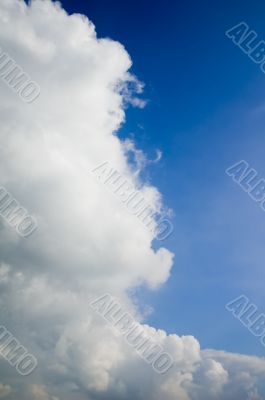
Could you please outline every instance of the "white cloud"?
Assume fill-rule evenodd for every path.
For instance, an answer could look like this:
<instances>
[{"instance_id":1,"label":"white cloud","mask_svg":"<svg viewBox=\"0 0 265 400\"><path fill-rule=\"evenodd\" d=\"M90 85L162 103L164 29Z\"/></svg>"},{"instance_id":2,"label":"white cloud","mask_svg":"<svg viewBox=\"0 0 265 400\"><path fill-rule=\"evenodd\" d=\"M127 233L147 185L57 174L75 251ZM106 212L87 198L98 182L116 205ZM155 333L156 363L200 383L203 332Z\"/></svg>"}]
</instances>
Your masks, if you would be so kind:
<instances>
[{"instance_id":1,"label":"white cloud","mask_svg":"<svg viewBox=\"0 0 265 400\"><path fill-rule=\"evenodd\" d=\"M145 325L145 329L174 357L175 365L166 375L159 376L98 317L89 310L89 299L107 292L118 298L129 312L142 319L138 309L128 296L128 290L143 283L151 287L159 287L169 278L174 255L162 246L155 251L152 246L152 235L105 187L95 180L88 171L106 160L141 189L156 210L162 207L161 196L156 188L143 183L127 161L128 141L127 146L115 135L124 120L125 101L140 105L126 85L134 82L136 93L141 91L141 86L128 71L132 62L122 45L108 39L98 39L93 24L85 17L78 15L68 15L59 5L48 0L35 0L28 6L20 0L0 0L0 46L7 51L41 87L41 95L33 104L25 104L5 85L0 83L0 139L0 180L38 221L38 230L28 239L19 238L14 231L4 224L0 225L0 304L4 312L2 321L38 359L38 371L21 382L2 360L0 366L7 383L17 388L21 400L46 400L61 398L65 400L110 399L194 400L219 399L243 400L259 389L265 375L265 360L216 352L201 352L198 341L192 336L180 337ZM130 143L130 150L135 152L137 169L144 168L146 157ZM15 394L10 393L10 400L16 400ZM234 398L229 394L232 387Z\"/></svg>"},{"instance_id":2,"label":"white cloud","mask_svg":"<svg viewBox=\"0 0 265 400\"><path fill-rule=\"evenodd\" d=\"M33 400L54 400L55 398L56 397L51 397L48 393L46 389L43 385L39 385L33 384L30 388L30 392Z\"/></svg>"},{"instance_id":3,"label":"white cloud","mask_svg":"<svg viewBox=\"0 0 265 400\"><path fill-rule=\"evenodd\" d=\"M1 383L0 384L0 398L5 398L10 394L12 390L10 386L9 385L5 385Z\"/></svg>"}]
</instances>

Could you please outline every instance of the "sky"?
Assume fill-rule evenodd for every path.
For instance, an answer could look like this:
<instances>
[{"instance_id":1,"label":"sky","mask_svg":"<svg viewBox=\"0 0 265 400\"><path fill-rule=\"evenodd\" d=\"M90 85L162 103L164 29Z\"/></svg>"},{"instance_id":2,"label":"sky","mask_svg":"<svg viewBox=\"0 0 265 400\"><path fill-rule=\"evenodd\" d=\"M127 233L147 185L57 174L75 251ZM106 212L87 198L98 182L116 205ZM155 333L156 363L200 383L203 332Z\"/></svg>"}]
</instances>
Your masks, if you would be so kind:
<instances>
[{"instance_id":1,"label":"sky","mask_svg":"<svg viewBox=\"0 0 265 400\"><path fill-rule=\"evenodd\" d=\"M225 173L225 169L243 158L264 177L265 169L263 160L264 136L264 98L265 76L251 60L225 36L225 31L244 20L258 34L261 40L265 38L264 24L265 7L262 1L246 2L179 2L145 1L112 2L106 1L75 1L63 0L63 6L70 12L77 11L88 15L95 24L99 35L120 41L132 57L132 71L145 85L142 97L148 101L144 109L128 108L126 121L119 134L120 138L132 137L140 148L144 150L150 159L155 159L156 149L160 149L163 154L160 163L149 167L147 178L161 190L166 204L174 210L174 232L166 243L175 254L174 268L170 279L157 293L143 292L139 295L155 309L147 321L157 327L161 326L170 332L195 333L203 347L209 347L264 356L264 349L250 333L228 314L224 306L229 300L243 293L256 303L261 312L265 312L263 287L264 273L264 257L263 244L265 216L259 208Z\"/></svg>"},{"instance_id":2,"label":"sky","mask_svg":"<svg viewBox=\"0 0 265 400\"><path fill-rule=\"evenodd\" d=\"M27 237L1 213L0 224L0 322L36 359L39 366L28 376L23 376L7 362L0 349L0 399L13 400L162 400L265 400L265 348L257 337L226 308L227 303L245 295L257 309L257 315L265 314L264 263L265 212L225 171L242 159L264 179L265 73L224 32L243 21L265 42L264 2L211 2L141 1L62 0L60 4L50 0L0 0L0 188L5 188L36 223L36 229ZM156 373L153 361L149 364L108 324L96 300L102 297L117 299L102 306L119 305L173 361L173 366L163 374ZM174 228L170 236L160 242L125 205L126 192L116 192L115 182L105 180L114 170L129 184L129 190L136 189L157 214L166 209ZM8 77L3 69L3 51L13 66L26 73L37 91L32 101ZM0 189L0 213L3 206Z\"/></svg>"}]
</instances>

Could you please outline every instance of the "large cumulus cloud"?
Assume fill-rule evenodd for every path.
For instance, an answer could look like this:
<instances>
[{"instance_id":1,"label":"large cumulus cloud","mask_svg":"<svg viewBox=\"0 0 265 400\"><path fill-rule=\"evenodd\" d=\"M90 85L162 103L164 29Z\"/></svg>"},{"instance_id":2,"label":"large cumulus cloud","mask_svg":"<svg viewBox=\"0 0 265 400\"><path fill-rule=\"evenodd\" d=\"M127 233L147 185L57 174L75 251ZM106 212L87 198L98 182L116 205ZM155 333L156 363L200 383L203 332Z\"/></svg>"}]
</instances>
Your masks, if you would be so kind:
<instances>
[{"instance_id":1,"label":"large cumulus cloud","mask_svg":"<svg viewBox=\"0 0 265 400\"><path fill-rule=\"evenodd\" d=\"M140 159L134 144L121 141L116 134L125 118L125 102L140 106L144 103L133 94L141 91L141 85L129 71L132 62L122 44L110 40L97 38L94 25L84 16L67 14L60 5L49 0L37 0L28 5L22 0L0 0L0 45L41 87L41 95L31 104L25 103L1 81L0 132L0 181L38 221L38 230L28 239L20 238L14 230L2 220L0 228L0 253L1 321L39 360L38 368L30 377L22 378L8 366L4 359L0 359L1 380L0 395L9 399L46 400L125 399L179 400L222 399L241 400L260 395L265 374L265 360L211 351L201 352L198 341L192 336L180 337L145 325L144 329L173 356L175 363L167 374L159 376L119 337L113 333L103 320L89 310L88 300L109 291L140 321L145 322L137 307L128 295L128 290L143 283L151 288L159 287L168 279L173 262L173 254L161 246L156 250L152 247L153 235L110 191L89 172L106 160L140 190L157 211L163 208L161 196L156 188L140 180L140 175L127 160L128 147Z\"/></svg>"}]
</instances>

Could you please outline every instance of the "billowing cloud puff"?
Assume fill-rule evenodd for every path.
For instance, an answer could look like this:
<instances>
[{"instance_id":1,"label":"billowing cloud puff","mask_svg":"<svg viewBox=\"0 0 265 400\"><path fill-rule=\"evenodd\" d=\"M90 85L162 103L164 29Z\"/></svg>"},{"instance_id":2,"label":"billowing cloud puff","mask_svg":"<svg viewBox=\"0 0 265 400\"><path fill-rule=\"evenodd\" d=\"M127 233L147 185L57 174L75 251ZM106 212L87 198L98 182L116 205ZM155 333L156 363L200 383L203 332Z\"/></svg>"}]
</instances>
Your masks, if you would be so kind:
<instances>
[{"instance_id":1,"label":"billowing cloud puff","mask_svg":"<svg viewBox=\"0 0 265 400\"><path fill-rule=\"evenodd\" d=\"M111 293L135 319L143 323L143 317L128 294L129 290L143 284L151 288L159 287L168 279L173 263L173 254L162 246L152 247L154 236L112 191L117 183L104 184L91 171L106 161L139 190L157 212L163 209L162 197L156 188L142 181L139 169L144 168L145 158L132 142L119 140L117 132L125 119L124 107L128 102L141 107L143 103L137 96L143 87L130 72L131 60L122 45L109 39L97 39L94 25L84 16L67 14L60 5L49 0L34 0L29 6L22 0L0 0L0 50L9 54L42 90L39 97L30 104L23 101L4 81L5 73L0 58L0 126L1 145L0 150L0 182L38 222L38 229L28 238L19 237L16 231L2 219L0 227L0 290L1 322L38 360L38 368L27 378L19 376L7 363L4 358L0 358L1 391L12 400L32 400L102 400L109 399L195 400L218 399L244 400L264 392L265 360L212 351L201 351L198 341L192 336L181 337L143 325L144 331L174 359L174 366L164 374L158 374L96 313L88 306L91 300L107 292ZM135 151L136 167L128 162L128 151Z\"/></svg>"}]
</instances>

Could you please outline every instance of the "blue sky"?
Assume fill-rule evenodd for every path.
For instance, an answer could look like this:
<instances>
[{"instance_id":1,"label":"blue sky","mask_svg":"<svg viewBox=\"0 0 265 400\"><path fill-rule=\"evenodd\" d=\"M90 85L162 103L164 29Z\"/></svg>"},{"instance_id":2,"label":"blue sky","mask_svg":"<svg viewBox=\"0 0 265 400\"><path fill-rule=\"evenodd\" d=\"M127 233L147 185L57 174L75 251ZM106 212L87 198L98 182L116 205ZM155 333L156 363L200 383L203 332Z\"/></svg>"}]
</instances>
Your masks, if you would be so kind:
<instances>
[{"instance_id":1,"label":"blue sky","mask_svg":"<svg viewBox=\"0 0 265 400\"><path fill-rule=\"evenodd\" d=\"M157 292L141 291L142 300L154 307L154 313L146 320L152 325L181 334L192 334L199 339L203 348L214 348L249 354L264 355L264 349L246 329L225 310L225 304L242 293L246 294L259 308L260 312L265 312L265 306L263 284L265 276L264 253L265 215L260 209L225 173L226 168L239 160L244 159L259 172L261 177L265 177L264 153L265 87L265 76L251 60L225 36L225 31L239 22L244 21L259 34L260 40L265 38L264 18L265 6L263 2L214 2L206 1L202 4L194 1L185 3L156 1L131 1L123 2L62 0L67 11L85 13L95 24L99 37L110 37L123 43L133 61L132 72L146 84L143 98L148 99L148 104L144 110L127 109L127 120L120 133L121 137L133 137L139 147L154 159L157 147L164 153L160 163L149 168L148 175L151 181L161 189L166 204L174 210L174 233L165 243L176 254L173 273L167 284Z\"/></svg>"},{"instance_id":2,"label":"blue sky","mask_svg":"<svg viewBox=\"0 0 265 400\"><path fill-rule=\"evenodd\" d=\"M264 44L264 71L265 53L264 2L210 2L73 0L0 0L0 163L0 305L2 310L0 324L0 399L23 400L174 400L265 400L265 350L258 335L265 341L264 260L265 212L225 171L242 159L257 172L265 187L264 147L265 97L265 72L224 33L243 20ZM154 211L160 207L158 192L163 196L162 204L173 210L174 232L162 243L139 220L144 209L132 212L131 202L135 188ZM253 323L252 334L225 306L240 296L247 296L257 307L257 316L263 316L262 324ZM22 380L20 364L29 369L30 376ZM145 86L143 93L134 94L140 80ZM35 230L25 234L29 219ZM30 353L31 366L23 364ZM14 360L19 348L24 354Z\"/></svg>"}]
</instances>

